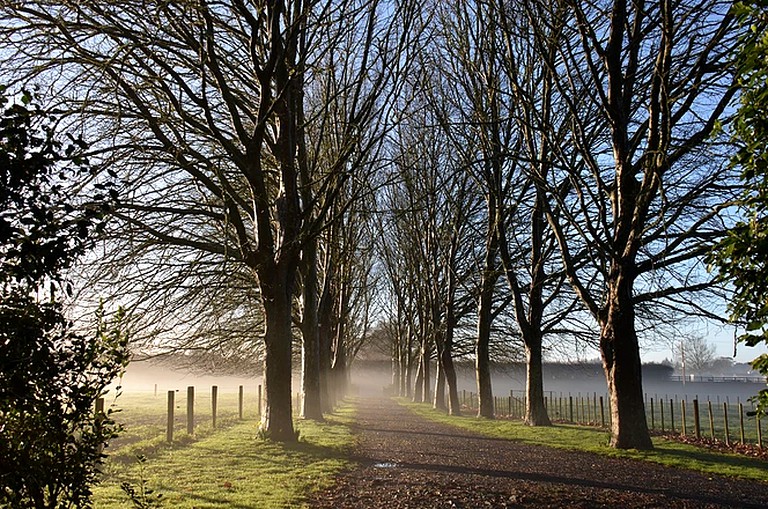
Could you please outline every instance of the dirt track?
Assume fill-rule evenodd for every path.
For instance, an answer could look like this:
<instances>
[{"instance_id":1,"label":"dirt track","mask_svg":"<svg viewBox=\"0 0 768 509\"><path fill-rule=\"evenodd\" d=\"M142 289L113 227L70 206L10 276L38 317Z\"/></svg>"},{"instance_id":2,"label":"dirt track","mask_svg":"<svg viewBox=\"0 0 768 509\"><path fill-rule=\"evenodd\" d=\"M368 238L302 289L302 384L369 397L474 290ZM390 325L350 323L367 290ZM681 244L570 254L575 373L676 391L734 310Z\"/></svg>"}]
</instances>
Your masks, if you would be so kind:
<instances>
[{"instance_id":1,"label":"dirt track","mask_svg":"<svg viewBox=\"0 0 768 509\"><path fill-rule=\"evenodd\" d=\"M699 474L638 461L607 458L588 453L567 452L478 436L462 430L426 421L388 399L360 399L357 426L360 440L352 458L359 463L358 467L340 476L334 488L317 494L310 502L310 507L323 508L661 508L768 508L768 484Z\"/></svg>"}]
</instances>

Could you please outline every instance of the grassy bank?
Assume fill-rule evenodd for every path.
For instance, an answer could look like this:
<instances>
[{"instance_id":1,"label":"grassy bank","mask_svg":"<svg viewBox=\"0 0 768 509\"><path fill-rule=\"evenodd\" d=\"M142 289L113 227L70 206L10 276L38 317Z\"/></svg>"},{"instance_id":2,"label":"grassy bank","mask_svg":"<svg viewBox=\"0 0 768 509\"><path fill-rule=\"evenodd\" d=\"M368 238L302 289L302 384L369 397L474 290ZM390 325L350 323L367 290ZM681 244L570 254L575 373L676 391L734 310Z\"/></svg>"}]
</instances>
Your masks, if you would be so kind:
<instances>
[{"instance_id":1,"label":"grassy bank","mask_svg":"<svg viewBox=\"0 0 768 509\"><path fill-rule=\"evenodd\" d=\"M521 442L527 444L594 453L606 456L630 458L653 462L673 467L694 470L709 474L718 474L768 482L768 463L762 460L734 454L724 454L658 437L653 438L655 449L651 451L621 450L613 449L608 446L609 435L604 429L566 425L557 425L550 427L528 427L518 420L495 420L479 419L473 416L452 417L432 409L429 405L412 403L401 399L400 403L415 413L430 420L455 426L488 436Z\"/></svg>"},{"instance_id":2,"label":"grassy bank","mask_svg":"<svg viewBox=\"0 0 768 509\"><path fill-rule=\"evenodd\" d=\"M215 430L205 425L198 427L193 437L179 432L179 439L168 445L158 435L155 425L146 423L151 416L126 405L126 434L111 447L104 481L94 489L94 507L109 509L132 509L132 504L120 487L121 483L128 482L138 489L142 478L146 480L147 486L162 495L163 507L186 508L286 508L303 507L303 501L308 493L328 486L334 474L346 466L345 453L352 444L353 439L348 426L354 409L347 404L323 423L297 421L300 439L296 444L279 444L257 439L256 419L224 418ZM135 459L135 454L147 454L147 461L141 466Z\"/></svg>"}]
</instances>

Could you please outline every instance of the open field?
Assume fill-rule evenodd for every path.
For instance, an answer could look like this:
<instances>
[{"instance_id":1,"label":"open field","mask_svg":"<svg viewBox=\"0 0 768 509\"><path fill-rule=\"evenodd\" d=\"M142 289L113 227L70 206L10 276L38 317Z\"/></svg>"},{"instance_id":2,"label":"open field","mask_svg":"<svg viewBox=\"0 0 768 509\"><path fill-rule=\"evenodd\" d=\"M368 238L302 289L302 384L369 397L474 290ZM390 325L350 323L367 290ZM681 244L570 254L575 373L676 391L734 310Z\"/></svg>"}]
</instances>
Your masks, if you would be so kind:
<instances>
[{"instance_id":1,"label":"open field","mask_svg":"<svg viewBox=\"0 0 768 509\"><path fill-rule=\"evenodd\" d=\"M307 494L329 485L334 475L348 464L345 455L353 440L347 424L351 421L352 408L345 404L323 424L304 421L296 422L301 437L297 444L283 445L257 439L257 406L245 404L243 419L238 418L238 394L219 394L217 428L211 426L210 393L207 398L200 395L195 398L195 426L193 435L186 434L186 402L183 397L177 401L173 443L166 442L167 399L162 395L150 393L124 393L117 401L117 406L123 409L114 417L125 426L125 432L106 449L110 456L106 465L104 481L94 489L95 507L107 509L128 509L134 506L120 487L121 483L128 482L138 489L143 478L147 487L162 495L163 507L186 508L272 508L301 507ZM147 459L143 466L137 460L137 455L145 455Z\"/></svg>"}]
</instances>

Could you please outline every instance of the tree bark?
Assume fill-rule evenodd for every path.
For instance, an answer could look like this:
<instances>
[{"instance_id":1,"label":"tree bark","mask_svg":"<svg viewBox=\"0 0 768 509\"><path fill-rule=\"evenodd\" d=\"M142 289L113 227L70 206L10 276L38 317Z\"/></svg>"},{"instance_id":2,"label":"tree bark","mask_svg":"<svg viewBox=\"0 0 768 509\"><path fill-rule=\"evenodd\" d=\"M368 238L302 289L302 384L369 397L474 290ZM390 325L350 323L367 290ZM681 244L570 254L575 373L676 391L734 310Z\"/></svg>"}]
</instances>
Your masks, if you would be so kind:
<instances>
[{"instance_id":1,"label":"tree bark","mask_svg":"<svg viewBox=\"0 0 768 509\"><path fill-rule=\"evenodd\" d=\"M478 309L478 335L476 345L476 376L479 402L478 417L494 418L494 409L490 369L490 353L489 349L492 318L492 304L496 278L495 272L492 265L495 258L495 250L488 249L493 253L488 252L481 286Z\"/></svg>"},{"instance_id":2,"label":"tree bark","mask_svg":"<svg viewBox=\"0 0 768 509\"><path fill-rule=\"evenodd\" d=\"M404 379L405 387L405 392L404 396L407 398L411 398L412 394L412 389L413 367L412 342L411 332L412 330L410 324L408 325L406 337L407 345L405 352L406 357L405 362L406 366ZM417 382L415 386L419 386ZM415 402L415 395L414 400Z\"/></svg>"},{"instance_id":3,"label":"tree bark","mask_svg":"<svg viewBox=\"0 0 768 509\"><path fill-rule=\"evenodd\" d=\"M265 409L261 423L261 430L264 436L270 439L285 442L293 441L297 439L293 426L291 384L292 362L292 336L291 325L292 284L283 285L265 284L262 279L262 292L265 316L265 333L264 337L265 347L264 367ZM292 283L292 275L274 279Z\"/></svg>"},{"instance_id":4,"label":"tree bark","mask_svg":"<svg viewBox=\"0 0 768 509\"><path fill-rule=\"evenodd\" d=\"M605 319L601 325L600 343L602 359L611 401L611 446L616 448L645 450L653 448L647 424L644 403L641 374L641 363L638 339L635 330L635 314L630 292L632 286L631 279L619 274L614 281L610 281L608 306Z\"/></svg>"},{"instance_id":5,"label":"tree bark","mask_svg":"<svg viewBox=\"0 0 768 509\"><path fill-rule=\"evenodd\" d=\"M424 375L423 368L423 364L421 361L421 353L420 358L418 363L417 368L413 393L413 402L419 403L424 401L423 392L423 379Z\"/></svg>"},{"instance_id":6,"label":"tree bark","mask_svg":"<svg viewBox=\"0 0 768 509\"><path fill-rule=\"evenodd\" d=\"M303 312L301 328L302 336L302 390L303 396L301 414L303 418L323 421L323 413L321 392L320 343L320 333L318 325L318 285L317 262L317 239L312 239L306 243L302 259L303 279Z\"/></svg>"},{"instance_id":7,"label":"tree bark","mask_svg":"<svg viewBox=\"0 0 768 509\"><path fill-rule=\"evenodd\" d=\"M335 322L333 311L333 303L335 299L334 288L331 274L335 273L335 264L333 250L329 249L325 256L323 271L324 275L323 286L318 305L318 321L320 380L320 398L323 412L332 412L335 404L332 392L332 371ZM330 236L336 235L336 229L333 225L330 230Z\"/></svg>"},{"instance_id":8,"label":"tree bark","mask_svg":"<svg viewBox=\"0 0 768 509\"><path fill-rule=\"evenodd\" d=\"M422 395L422 402L427 403L431 402L431 385L430 368L431 346L427 337L425 336L422 342L421 358L422 370L422 382L423 386Z\"/></svg>"},{"instance_id":9,"label":"tree bark","mask_svg":"<svg viewBox=\"0 0 768 509\"><path fill-rule=\"evenodd\" d=\"M527 368L526 373L526 407L525 424L532 426L550 426L551 424L544 401L543 374L541 343L540 339L537 345L530 346L526 345Z\"/></svg>"},{"instance_id":10,"label":"tree bark","mask_svg":"<svg viewBox=\"0 0 768 509\"><path fill-rule=\"evenodd\" d=\"M445 379L448 391L448 414L456 416L461 415L460 403L458 395L456 372L452 357L453 341L452 339L453 333L452 327L449 328L450 333L446 332L446 338L445 343L441 357ZM449 337L451 338L449 342Z\"/></svg>"},{"instance_id":11,"label":"tree bark","mask_svg":"<svg viewBox=\"0 0 768 509\"><path fill-rule=\"evenodd\" d=\"M444 368L440 360L440 356L438 351L438 362L436 363L435 378L435 392L433 400L433 408L443 411L447 409L445 394L446 384Z\"/></svg>"},{"instance_id":12,"label":"tree bark","mask_svg":"<svg viewBox=\"0 0 768 509\"><path fill-rule=\"evenodd\" d=\"M532 276L529 291L529 306L527 323L521 328L526 349L527 363L526 389L527 393L525 423L531 426L547 426L551 425L544 402L542 355L542 345L543 341L542 324L544 311L543 288L547 279L543 246L545 237L546 223L544 215L546 195L541 188L537 186L536 199L531 218L532 223L531 238L531 260ZM543 162L546 149L543 144L540 158ZM546 175L548 168L544 168L541 173Z\"/></svg>"},{"instance_id":13,"label":"tree bark","mask_svg":"<svg viewBox=\"0 0 768 509\"><path fill-rule=\"evenodd\" d=\"M331 312L321 298L321 304L319 308L318 329L320 377L320 399L323 412L329 412L333 411L334 403L331 393L331 372L332 362L333 328Z\"/></svg>"},{"instance_id":14,"label":"tree bark","mask_svg":"<svg viewBox=\"0 0 768 509\"><path fill-rule=\"evenodd\" d=\"M498 253L498 244L497 225L499 220L497 216L498 210L494 195L490 194L488 198L488 213L487 217L488 225L485 257L481 282L478 306L478 324L475 357L476 355L476 376L479 402L478 417L494 418L494 406L490 370L490 353L489 349L493 314L492 305L498 273L496 269L496 260Z\"/></svg>"},{"instance_id":15,"label":"tree bark","mask_svg":"<svg viewBox=\"0 0 768 509\"><path fill-rule=\"evenodd\" d=\"M343 398L347 391L348 385L348 372L347 374L348 363L347 348L345 340L346 328L345 329L346 303L346 291L344 283L339 291L338 310L337 310L339 318L336 325L336 334L334 342L334 355L332 369L332 395L334 404L339 400Z\"/></svg>"}]
</instances>

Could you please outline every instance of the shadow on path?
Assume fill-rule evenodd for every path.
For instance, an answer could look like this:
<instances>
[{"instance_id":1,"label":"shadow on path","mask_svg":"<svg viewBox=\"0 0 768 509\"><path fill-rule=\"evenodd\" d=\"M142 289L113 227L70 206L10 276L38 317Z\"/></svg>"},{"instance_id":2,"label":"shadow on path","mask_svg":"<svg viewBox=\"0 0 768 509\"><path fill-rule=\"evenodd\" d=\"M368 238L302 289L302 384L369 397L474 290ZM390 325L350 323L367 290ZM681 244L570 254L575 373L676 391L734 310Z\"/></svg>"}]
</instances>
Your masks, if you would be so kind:
<instances>
[{"instance_id":1,"label":"shadow on path","mask_svg":"<svg viewBox=\"0 0 768 509\"><path fill-rule=\"evenodd\" d=\"M359 399L356 428L359 440L353 458L359 466L339 476L336 487L314 495L310 501L311 508L472 508L476 507L621 508L768 508L768 484L700 474L635 460L603 457L595 454L559 450L477 435L468 431L429 421L414 414L391 399Z\"/></svg>"}]
</instances>

